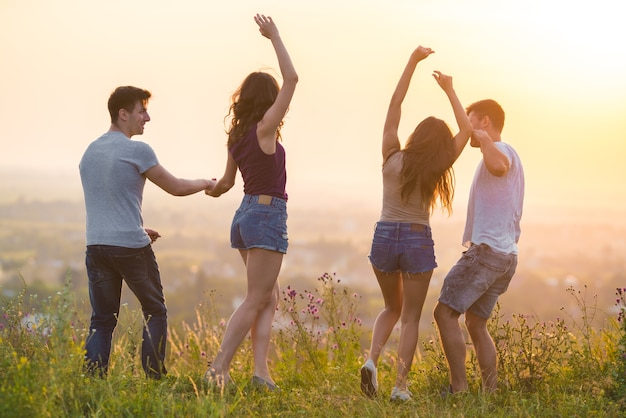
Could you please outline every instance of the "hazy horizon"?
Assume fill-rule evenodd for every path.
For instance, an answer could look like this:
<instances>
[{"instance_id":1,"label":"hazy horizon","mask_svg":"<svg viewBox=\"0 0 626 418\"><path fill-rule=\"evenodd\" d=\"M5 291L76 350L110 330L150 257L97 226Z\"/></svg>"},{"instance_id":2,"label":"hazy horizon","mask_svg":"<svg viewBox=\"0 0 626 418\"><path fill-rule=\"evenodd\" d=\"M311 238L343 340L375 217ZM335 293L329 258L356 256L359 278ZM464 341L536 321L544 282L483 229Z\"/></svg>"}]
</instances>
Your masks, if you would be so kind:
<instances>
[{"instance_id":1,"label":"hazy horizon","mask_svg":"<svg viewBox=\"0 0 626 418\"><path fill-rule=\"evenodd\" d=\"M9 170L0 166L0 205L11 203L20 199L30 201L44 201L57 200L83 203L83 197L77 165L73 170L62 170L24 169ZM626 209L613 199L587 200L582 196L578 199L564 199L557 194L542 199L527 192L522 223L562 223L581 222L590 225L611 223L617 226L626 226ZM346 211L365 212L371 214L373 223L379 214L382 202L382 186L378 182L370 188L344 185L334 187L324 184L292 184L288 181L289 203L290 211ZM163 207L170 209L195 209L199 211L206 210L208 214L214 208L230 210L234 212L243 195L241 178L237 179L236 187L218 199L199 193L193 196L177 197L169 195L150 182L146 183L143 206L147 210ZM458 179L458 173L453 213L450 217L438 209L431 215L431 223L464 223L470 179Z\"/></svg>"}]
</instances>

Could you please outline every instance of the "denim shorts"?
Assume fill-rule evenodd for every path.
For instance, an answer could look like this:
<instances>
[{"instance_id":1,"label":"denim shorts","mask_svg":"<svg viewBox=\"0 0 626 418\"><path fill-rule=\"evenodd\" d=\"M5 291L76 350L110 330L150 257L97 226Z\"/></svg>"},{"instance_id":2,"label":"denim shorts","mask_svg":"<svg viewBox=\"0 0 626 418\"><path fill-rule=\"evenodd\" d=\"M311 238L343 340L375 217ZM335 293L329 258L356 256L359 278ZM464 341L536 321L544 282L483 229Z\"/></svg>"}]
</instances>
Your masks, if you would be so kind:
<instances>
[{"instance_id":1,"label":"denim shorts","mask_svg":"<svg viewBox=\"0 0 626 418\"><path fill-rule=\"evenodd\" d=\"M460 259L447 275L444 281L440 296L438 301L461 313L469 311L478 316L486 319L490 317L500 295L506 291L516 269L517 263L517 254L504 254L493 251L486 243L477 245L471 245L469 249L465 251Z\"/></svg>"},{"instance_id":2,"label":"denim shorts","mask_svg":"<svg viewBox=\"0 0 626 418\"><path fill-rule=\"evenodd\" d=\"M434 251L434 243L432 238L431 229L428 225L392 222L377 222L370 252L369 259L374 268L380 271L389 273L398 271L413 274L421 273L432 270L437 267Z\"/></svg>"},{"instance_id":3,"label":"denim shorts","mask_svg":"<svg viewBox=\"0 0 626 418\"><path fill-rule=\"evenodd\" d=\"M247 250L253 248L260 248L286 254L288 245L286 200L280 198L263 195L250 195L246 194L234 216L231 227L231 247L240 250Z\"/></svg>"}]
</instances>

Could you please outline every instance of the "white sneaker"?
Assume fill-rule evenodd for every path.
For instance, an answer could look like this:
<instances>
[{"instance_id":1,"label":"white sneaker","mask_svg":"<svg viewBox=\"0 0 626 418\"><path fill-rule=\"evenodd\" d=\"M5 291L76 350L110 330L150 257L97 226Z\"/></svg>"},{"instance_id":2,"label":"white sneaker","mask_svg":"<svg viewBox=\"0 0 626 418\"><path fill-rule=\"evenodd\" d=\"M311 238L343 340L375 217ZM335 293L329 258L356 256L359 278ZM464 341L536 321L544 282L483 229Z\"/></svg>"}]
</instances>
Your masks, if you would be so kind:
<instances>
[{"instance_id":1,"label":"white sneaker","mask_svg":"<svg viewBox=\"0 0 626 418\"><path fill-rule=\"evenodd\" d=\"M391 397L391 401L406 401L411 400L412 396L411 392L407 389L403 390L398 388L399 387L394 387L392 390Z\"/></svg>"},{"instance_id":2,"label":"white sneaker","mask_svg":"<svg viewBox=\"0 0 626 418\"><path fill-rule=\"evenodd\" d=\"M367 396L371 398L375 397L377 393L377 372L376 367L371 359L368 359L366 363L362 366L360 370L361 374L361 389L363 393Z\"/></svg>"}]
</instances>

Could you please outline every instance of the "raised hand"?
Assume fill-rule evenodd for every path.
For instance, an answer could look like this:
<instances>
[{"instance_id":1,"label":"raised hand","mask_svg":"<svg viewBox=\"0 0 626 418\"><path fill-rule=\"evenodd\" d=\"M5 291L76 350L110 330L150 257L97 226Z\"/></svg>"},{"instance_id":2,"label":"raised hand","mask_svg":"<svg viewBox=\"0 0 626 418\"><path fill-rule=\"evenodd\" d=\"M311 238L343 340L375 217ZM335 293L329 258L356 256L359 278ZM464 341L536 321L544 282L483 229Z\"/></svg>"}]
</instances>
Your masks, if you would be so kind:
<instances>
[{"instance_id":1,"label":"raised hand","mask_svg":"<svg viewBox=\"0 0 626 418\"><path fill-rule=\"evenodd\" d=\"M418 62L428 57L429 55L434 53L435 51L430 48L426 47L424 47L420 45L416 48L412 54L412 58L418 61Z\"/></svg>"},{"instance_id":2,"label":"raised hand","mask_svg":"<svg viewBox=\"0 0 626 418\"><path fill-rule=\"evenodd\" d=\"M439 71L436 70L433 72L433 76L439 85L445 92L450 92L453 88L452 77L448 75L444 74Z\"/></svg>"},{"instance_id":3,"label":"raised hand","mask_svg":"<svg viewBox=\"0 0 626 418\"><path fill-rule=\"evenodd\" d=\"M265 37L269 39L279 36L279 32L276 26L271 17L259 14L258 14L253 18L259 27L260 33Z\"/></svg>"}]
</instances>

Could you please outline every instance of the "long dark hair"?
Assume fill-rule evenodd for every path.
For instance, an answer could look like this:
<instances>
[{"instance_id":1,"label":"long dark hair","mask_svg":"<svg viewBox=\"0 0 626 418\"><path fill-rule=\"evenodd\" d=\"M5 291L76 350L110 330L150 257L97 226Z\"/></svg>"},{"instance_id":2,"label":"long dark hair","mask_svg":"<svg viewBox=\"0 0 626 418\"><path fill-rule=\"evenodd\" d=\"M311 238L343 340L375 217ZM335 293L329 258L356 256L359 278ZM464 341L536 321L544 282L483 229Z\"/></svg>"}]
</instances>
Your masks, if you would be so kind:
<instances>
[{"instance_id":1,"label":"long dark hair","mask_svg":"<svg viewBox=\"0 0 626 418\"><path fill-rule=\"evenodd\" d=\"M262 72L254 72L248 75L236 92L232 96L231 104L227 117L231 117L230 127L227 131L228 137L228 146L232 145L241 139L249 130L253 125L261 120L266 112L272 105L276 99L280 88L275 78L269 74ZM282 120L277 129L276 139L280 139L280 130L283 124Z\"/></svg>"},{"instance_id":2,"label":"long dark hair","mask_svg":"<svg viewBox=\"0 0 626 418\"><path fill-rule=\"evenodd\" d=\"M419 124L409 138L403 150L403 164L401 172L401 196L403 201L408 201L409 195L417 189L419 189L424 206L433 211L438 199L442 207L451 215L455 179L452 165L454 158L454 146L453 135L446 123L434 117L428 117Z\"/></svg>"}]
</instances>

